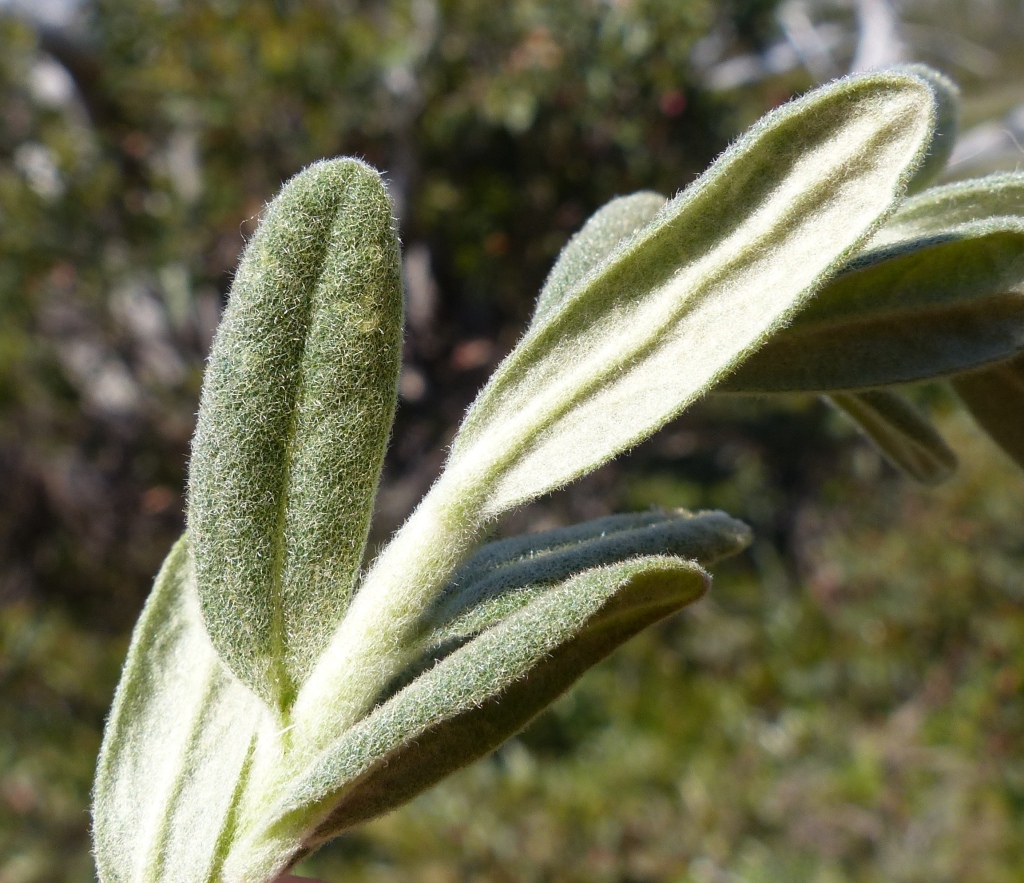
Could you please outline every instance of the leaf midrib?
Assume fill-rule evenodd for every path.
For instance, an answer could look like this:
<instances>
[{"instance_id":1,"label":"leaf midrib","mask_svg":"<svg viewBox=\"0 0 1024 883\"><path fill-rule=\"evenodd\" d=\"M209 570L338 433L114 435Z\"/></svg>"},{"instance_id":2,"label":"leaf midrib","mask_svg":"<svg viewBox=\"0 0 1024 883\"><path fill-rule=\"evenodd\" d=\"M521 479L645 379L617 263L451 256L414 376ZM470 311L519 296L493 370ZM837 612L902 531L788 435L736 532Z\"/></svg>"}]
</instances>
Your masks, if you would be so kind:
<instances>
[{"instance_id":1,"label":"leaf midrib","mask_svg":"<svg viewBox=\"0 0 1024 883\"><path fill-rule=\"evenodd\" d=\"M351 183L347 180L335 203L325 215L329 215L330 221L323 237L317 238L320 244L315 257L312 261L302 305L304 312L301 320L304 332L292 389L288 421L282 447L282 470L277 517L272 539L273 555L270 586L272 610L269 640L271 683L277 685L276 696L279 712L284 725L288 725L289 711L297 695L297 687L287 664L288 644L285 620L283 578L287 554L287 530L289 523L289 499L292 480L293 455L298 428L300 410L303 404L311 330L319 306L317 296L332 243L332 235L340 207L346 203Z\"/></svg>"}]
</instances>

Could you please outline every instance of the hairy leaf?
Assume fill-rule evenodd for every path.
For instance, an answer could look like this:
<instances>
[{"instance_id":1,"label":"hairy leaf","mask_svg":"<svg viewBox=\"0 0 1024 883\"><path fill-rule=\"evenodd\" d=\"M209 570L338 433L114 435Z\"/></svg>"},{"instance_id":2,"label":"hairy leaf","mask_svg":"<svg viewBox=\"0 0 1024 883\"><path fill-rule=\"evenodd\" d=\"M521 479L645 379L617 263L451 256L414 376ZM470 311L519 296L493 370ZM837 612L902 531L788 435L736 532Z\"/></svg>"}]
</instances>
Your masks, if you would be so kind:
<instances>
[{"instance_id":1,"label":"hairy leaf","mask_svg":"<svg viewBox=\"0 0 1024 883\"><path fill-rule=\"evenodd\" d=\"M999 173L932 188L906 200L870 240L867 246L869 250L902 250L902 244L931 236L939 239L964 228L971 230L974 224L992 224L998 229L1004 221L1019 219L1024 215L1024 173Z\"/></svg>"},{"instance_id":2,"label":"hairy leaf","mask_svg":"<svg viewBox=\"0 0 1024 883\"><path fill-rule=\"evenodd\" d=\"M838 81L768 115L638 233L622 242L531 329L490 380L469 411L442 477L374 564L322 661L301 691L295 707L303 722L301 737L322 745L333 721L356 722L385 684L405 667L420 612L444 585L490 521L509 509L591 470L652 433L703 394L783 324L885 218L916 168L933 131L934 97L926 82L909 75L875 74ZM594 235L597 251L609 240Z\"/></svg>"},{"instance_id":3,"label":"hairy leaf","mask_svg":"<svg viewBox=\"0 0 1024 883\"><path fill-rule=\"evenodd\" d=\"M847 269L821 290L786 329L776 335L715 390L722 392L759 393L849 390L905 383L953 374L1010 358L1024 347L1024 175L1001 175L935 189L908 200L872 238Z\"/></svg>"},{"instance_id":4,"label":"hairy leaf","mask_svg":"<svg viewBox=\"0 0 1024 883\"><path fill-rule=\"evenodd\" d=\"M182 538L168 556L135 631L124 672L106 728L96 776L93 815L95 853L100 879L106 883L144 883L169 880L194 881L220 880L219 869L234 836L243 790L267 775L266 750L262 762L253 761L257 741L271 747L276 741L276 724L270 712L253 693L231 675L212 646L202 622L186 540Z\"/></svg>"},{"instance_id":5,"label":"hairy leaf","mask_svg":"<svg viewBox=\"0 0 1024 883\"><path fill-rule=\"evenodd\" d=\"M243 257L210 358L201 401L190 472L188 530L194 554L203 615L214 644L232 671L273 706L285 709L344 612L358 572L395 402L401 339L401 293L397 245L389 200L378 174L360 161L346 159L315 164L291 180L272 204Z\"/></svg>"},{"instance_id":6,"label":"hairy leaf","mask_svg":"<svg viewBox=\"0 0 1024 883\"><path fill-rule=\"evenodd\" d=\"M952 80L934 69L922 64L897 65L893 70L911 73L924 79L932 89L936 99L936 113L935 130L924 161L908 184L908 193L919 192L931 184L943 172L955 146L959 126L960 106L960 90Z\"/></svg>"},{"instance_id":7,"label":"hairy leaf","mask_svg":"<svg viewBox=\"0 0 1024 883\"><path fill-rule=\"evenodd\" d=\"M530 602L439 662L326 747L253 829L240 833L252 843L251 854L263 843L275 852L308 849L346 828L388 811L504 741L571 685L585 671L634 634L698 598L706 588L707 576L697 564L672 557L656 555L589 570L539 593ZM233 876L244 877L247 866L227 864Z\"/></svg>"},{"instance_id":8,"label":"hairy leaf","mask_svg":"<svg viewBox=\"0 0 1024 883\"><path fill-rule=\"evenodd\" d=\"M1013 360L979 371L961 375L953 379L953 387L979 425L992 437L1017 464L1024 468L1024 355Z\"/></svg>"},{"instance_id":9,"label":"hairy leaf","mask_svg":"<svg viewBox=\"0 0 1024 883\"><path fill-rule=\"evenodd\" d=\"M539 295L531 324L542 322L565 301L593 270L602 264L607 257L652 220L667 202L666 197L654 192L643 191L613 199L590 217L578 233L574 235L561 251Z\"/></svg>"},{"instance_id":10,"label":"hairy leaf","mask_svg":"<svg viewBox=\"0 0 1024 883\"><path fill-rule=\"evenodd\" d=\"M928 420L904 397L887 390L868 390L853 394L840 393L830 397L836 405L854 419L892 463L920 482L927 484L937 484L949 478L957 469L957 458Z\"/></svg>"},{"instance_id":11,"label":"hairy leaf","mask_svg":"<svg viewBox=\"0 0 1024 883\"><path fill-rule=\"evenodd\" d=\"M498 592L492 583L435 610L435 629L423 642L438 663L399 691L355 731L335 734L335 744L319 755L305 755L256 696L231 675L212 646L202 622L192 562L183 538L167 558L137 629L103 743L93 811L97 861L103 883L172 880L250 883L268 881L325 837L325 816L353 823L352 813L377 814L400 804L456 768L493 749L572 683L583 671L637 631L701 595L709 578L695 562L644 554L654 535L626 538L649 529L664 536L666 521L677 525L668 538L683 553L706 562L740 550L749 539L745 526L721 514L649 514L611 518L538 536L537 551L557 558L576 542L585 546L569 574L563 559L535 585L523 582L530 574L518 540L481 551L477 577L520 567L514 587L521 602L476 618L473 629L459 632L465 647L439 647L436 638L473 615L471 605L494 600ZM601 555L586 547L603 534L613 543Z\"/></svg>"},{"instance_id":12,"label":"hairy leaf","mask_svg":"<svg viewBox=\"0 0 1024 883\"><path fill-rule=\"evenodd\" d=\"M934 101L929 86L910 76L879 74L839 81L767 116L641 231L620 245L580 283L548 320L535 326L495 374L472 407L455 443L449 470L480 468L494 477L482 510L492 516L578 476L650 434L699 396L792 315L826 275L848 257L888 212L915 169L933 128Z\"/></svg>"},{"instance_id":13,"label":"hairy leaf","mask_svg":"<svg viewBox=\"0 0 1024 883\"><path fill-rule=\"evenodd\" d=\"M692 513L682 510L614 515L559 529L514 537L484 545L461 566L425 615L430 632L420 644L433 648L477 633L527 602L530 594L587 569L645 555L666 554L695 561L705 567L739 552L749 544L750 532L746 525L721 512Z\"/></svg>"}]
</instances>

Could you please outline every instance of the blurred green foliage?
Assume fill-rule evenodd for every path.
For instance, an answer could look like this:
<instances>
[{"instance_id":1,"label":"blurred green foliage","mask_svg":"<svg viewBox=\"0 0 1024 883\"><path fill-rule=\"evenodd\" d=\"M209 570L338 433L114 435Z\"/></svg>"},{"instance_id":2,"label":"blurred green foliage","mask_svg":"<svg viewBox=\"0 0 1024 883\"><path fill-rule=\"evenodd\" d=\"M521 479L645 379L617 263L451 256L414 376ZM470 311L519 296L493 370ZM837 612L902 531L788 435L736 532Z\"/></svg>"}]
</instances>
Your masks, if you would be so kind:
<instances>
[{"instance_id":1,"label":"blurred green foliage","mask_svg":"<svg viewBox=\"0 0 1024 883\"><path fill-rule=\"evenodd\" d=\"M93 0L64 28L0 12L0 517L0 883L91 880L86 807L100 731L132 624L158 565L181 528L182 486L203 361L237 257L264 203L304 164L325 156L356 153L387 172L405 245L409 315L402 399L374 531L385 537L435 476L448 434L488 371L518 336L554 254L590 212L616 193L682 187L750 120L814 80L806 66L781 64L795 7L830 17L837 74L856 34L848 4L787 4L789 19L774 0L522 0L500 7L478 0ZM309 867L329 879L737 881L1018 880L1024 872L1022 524L1020 475L980 441L959 479L941 491L909 490L821 406L800 402L788 408L712 403L640 448L633 457L511 518L511 532L653 505L719 506L752 523L760 539L744 562L723 571L708 602L627 646L517 740L401 811L350 835ZM967 82L968 123L1006 114L1021 100L1015 1L907 3L908 37L922 56ZM953 172L977 173L969 155Z\"/></svg>"}]
</instances>

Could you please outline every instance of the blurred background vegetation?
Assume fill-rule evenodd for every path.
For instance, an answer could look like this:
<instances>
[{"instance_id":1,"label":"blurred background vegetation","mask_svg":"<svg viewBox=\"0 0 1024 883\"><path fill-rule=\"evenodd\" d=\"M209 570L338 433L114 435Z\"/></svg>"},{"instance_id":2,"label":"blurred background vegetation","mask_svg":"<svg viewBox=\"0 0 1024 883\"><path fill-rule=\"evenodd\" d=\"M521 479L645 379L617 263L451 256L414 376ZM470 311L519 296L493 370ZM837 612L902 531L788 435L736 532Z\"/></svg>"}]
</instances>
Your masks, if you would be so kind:
<instances>
[{"instance_id":1,"label":"blurred background vegetation","mask_svg":"<svg viewBox=\"0 0 1024 883\"><path fill-rule=\"evenodd\" d=\"M1019 165L1024 157L1024 15L1019 0L625 0L393 0L3 0L0 4L0 799L0 883L91 881L87 808L94 757L131 628L162 558L181 528L186 463L203 362L240 251L266 201L300 167L323 156L358 154L386 172L400 219L409 307L400 408L374 528L375 543L387 536L433 479L454 426L479 385L520 334L539 285L563 241L607 198L646 187L674 193L763 111L844 70L875 42L951 73L966 89L965 134L951 170L954 177ZM720 570L710 599L626 646L516 740L400 811L347 836L302 868L331 880L490 881L1016 881L1024 879L1024 492L1021 474L972 428L942 389L922 392L964 457L960 475L940 490L919 490L900 478L843 422L817 401L708 401L618 463L514 516L502 530L514 533L651 505L723 508L754 525L758 539L748 555Z\"/></svg>"}]
</instances>

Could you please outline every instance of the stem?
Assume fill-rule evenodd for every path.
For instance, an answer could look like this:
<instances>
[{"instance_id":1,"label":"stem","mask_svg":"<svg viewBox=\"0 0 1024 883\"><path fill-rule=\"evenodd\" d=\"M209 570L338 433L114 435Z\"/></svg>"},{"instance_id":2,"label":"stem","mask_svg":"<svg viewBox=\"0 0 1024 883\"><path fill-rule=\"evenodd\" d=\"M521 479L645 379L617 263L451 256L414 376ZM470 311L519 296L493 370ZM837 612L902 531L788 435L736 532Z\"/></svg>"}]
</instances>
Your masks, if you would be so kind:
<instances>
[{"instance_id":1,"label":"stem","mask_svg":"<svg viewBox=\"0 0 1024 883\"><path fill-rule=\"evenodd\" d=\"M487 520L482 516L486 479L457 470L443 474L371 567L337 631L298 696L292 714L298 730L297 742L316 749L363 717L389 681L410 661L420 617L482 533Z\"/></svg>"}]
</instances>

